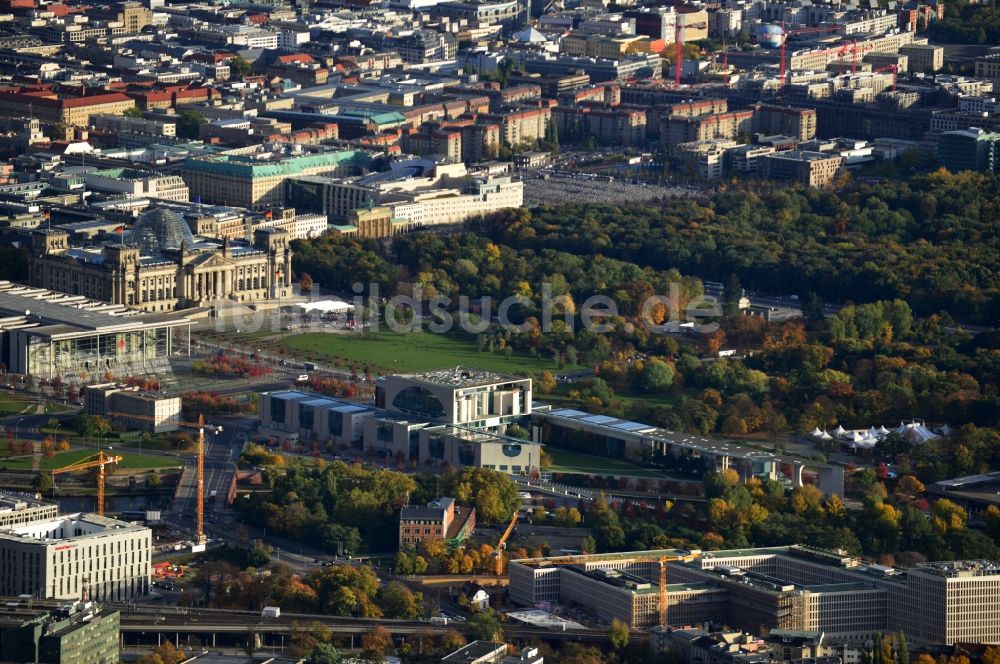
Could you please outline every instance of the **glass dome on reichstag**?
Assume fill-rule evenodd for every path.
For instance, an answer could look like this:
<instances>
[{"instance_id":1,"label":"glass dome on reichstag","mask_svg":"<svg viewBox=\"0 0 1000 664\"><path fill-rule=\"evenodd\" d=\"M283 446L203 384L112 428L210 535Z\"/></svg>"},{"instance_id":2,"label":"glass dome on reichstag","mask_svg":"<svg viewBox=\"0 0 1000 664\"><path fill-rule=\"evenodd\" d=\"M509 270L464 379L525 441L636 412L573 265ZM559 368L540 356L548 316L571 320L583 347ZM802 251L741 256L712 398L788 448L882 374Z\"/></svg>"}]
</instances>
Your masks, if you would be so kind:
<instances>
[{"instance_id":1,"label":"glass dome on reichstag","mask_svg":"<svg viewBox=\"0 0 1000 664\"><path fill-rule=\"evenodd\" d=\"M135 224L130 237L130 244L137 245L140 249L140 254L144 256L156 256L169 249L180 249L185 242L190 247L193 243L193 234L188 226L181 216L170 210L157 208L148 211L140 215Z\"/></svg>"}]
</instances>

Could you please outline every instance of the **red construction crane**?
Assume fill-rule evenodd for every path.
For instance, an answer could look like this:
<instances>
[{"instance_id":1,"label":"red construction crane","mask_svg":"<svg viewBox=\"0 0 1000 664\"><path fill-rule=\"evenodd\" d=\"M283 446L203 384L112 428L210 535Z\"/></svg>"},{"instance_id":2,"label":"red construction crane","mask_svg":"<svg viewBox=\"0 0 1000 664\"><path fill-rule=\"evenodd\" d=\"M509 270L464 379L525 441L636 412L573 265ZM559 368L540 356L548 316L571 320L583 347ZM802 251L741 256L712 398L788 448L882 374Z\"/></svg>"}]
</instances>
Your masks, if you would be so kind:
<instances>
[{"instance_id":1,"label":"red construction crane","mask_svg":"<svg viewBox=\"0 0 1000 664\"><path fill-rule=\"evenodd\" d=\"M853 40L846 44L842 48L838 50L838 58L842 57L845 53L850 52L851 54L851 68L850 70L852 75L856 74L857 70L857 57L858 53L857 48L857 42Z\"/></svg>"},{"instance_id":2,"label":"red construction crane","mask_svg":"<svg viewBox=\"0 0 1000 664\"><path fill-rule=\"evenodd\" d=\"M886 71L892 71L892 84L890 88L891 91L895 91L896 87L897 78L898 72L898 64L889 64L875 69L874 68L873 73L878 73Z\"/></svg>"},{"instance_id":3,"label":"red construction crane","mask_svg":"<svg viewBox=\"0 0 1000 664\"><path fill-rule=\"evenodd\" d=\"M809 34L813 33L828 32L835 29L839 26L833 24L822 26L798 28L789 30L785 30L782 23L782 29L780 50L779 79L779 86L783 88L786 83L786 50L787 38L791 35Z\"/></svg>"}]
</instances>

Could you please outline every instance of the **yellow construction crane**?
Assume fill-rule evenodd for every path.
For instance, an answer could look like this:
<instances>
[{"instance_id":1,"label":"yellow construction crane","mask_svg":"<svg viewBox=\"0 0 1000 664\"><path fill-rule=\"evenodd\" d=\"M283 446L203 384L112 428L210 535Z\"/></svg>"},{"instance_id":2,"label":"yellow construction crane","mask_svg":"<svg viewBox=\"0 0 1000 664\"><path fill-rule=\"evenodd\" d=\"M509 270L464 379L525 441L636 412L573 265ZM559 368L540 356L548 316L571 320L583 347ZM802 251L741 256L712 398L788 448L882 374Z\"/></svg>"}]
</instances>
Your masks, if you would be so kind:
<instances>
[{"instance_id":1,"label":"yellow construction crane","mask_svg":"<svg viewBox=\"0 0 1000 664\"><path fill-rule=\"evenodd\" d=\"M203 415L198 415L198 421L194 423L175 420L169 420L163 421L153 417L121 412L108 412L108 418L120 418L127 421L128 419L148 421L160 424L171 424L183 427L198 429L198 435L196 452L197 458L196 465L197 469L196 502L196 526L197 540L199 544L204 544L206 540L204 529L204 436L205 424ZM222 432L222 427L214 427L217 433Z\"/></svg>"},{"instance_id":2,"label":"yellow construction crane","mask_svg":"<svg viewBox=\"0 0 1000 664\"><path fill-rule=\"evenodd\" d=\"M108 455L101 451L84 458L72 464L59 468L50 471L53 476L66 473L82 471L97 468L98 472L97 479L97 514L104 516L105 498L105 466L117 463L123 460L122 456Z\"/></svg>"},{"instance_id":3,"label":"yellow construction crane","mask_svg":"<svg viewBox=\"0 0 1000 664\"><path fill-rule=\"evenodd\" d=\"M498 542L494 553L495 559L495 568L496 576L501 576L503 571L503 552L506 546L506 543L513 531L518 519L519 514L516 509L505 531Z\"/></svg>"},{"instance_id":4,"label":"yellow construction crane","mask_svg":"<svg viewBox=\"0 0 1000 664\"><path fill-rule=\"evenodd\" d=\"M662 628L667 626L667 598L666 589L667 563L689 560L688 556L662 556L658 558L659 570L658 609L659 624ZM568 565L581 564L592 560L593 556L588 554L578 555L544 559L547 565Z\"/></svg>"}]
</instances>

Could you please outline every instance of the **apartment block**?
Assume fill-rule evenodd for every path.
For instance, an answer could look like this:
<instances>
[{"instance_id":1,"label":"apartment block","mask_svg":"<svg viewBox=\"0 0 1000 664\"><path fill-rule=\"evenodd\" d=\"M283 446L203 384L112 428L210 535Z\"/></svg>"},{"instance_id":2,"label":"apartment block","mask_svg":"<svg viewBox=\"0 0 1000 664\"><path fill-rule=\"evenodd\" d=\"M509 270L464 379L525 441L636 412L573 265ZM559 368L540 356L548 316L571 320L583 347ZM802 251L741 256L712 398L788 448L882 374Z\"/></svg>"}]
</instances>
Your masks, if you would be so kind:
<instances>
[{"instance_id":1,"label":"apartment block","mask_svg":"<svg viewBox=\"0 0 1000 664\"><path fill-rule=\"evenodd\" d=\"M790 150L762 156L759 159L759 171L762 177L767 179L792 181L808 187L825 187L832 183L841 170L843 163L843 157L824 153Z\"/></svg>"},{"instance_id":2,"label":"apartment block","mask_svg":"<svg viewBox=\"0 0 1000 664\"><path fill-rule=\"evenodd\" d=\"M765 104L758 104L754 106L753 129L754 133L762 133L768 135L782 135L794 137L801 141L810 140L816 136L817 116L815 109Z\"/></svg>"},{"instance_id":3,"label":"apartment block","mask_svg":"<svg viewBox=\"0 0 1000 664\"><path fill-rule=\"evenodd\" d=\"M646 130L647 118L644 110L617 108L605 108L592 106L576 107L557 106L553 110L553 118L561 136L572 137L592 136L604 144L620 146L644 146L646 142Z\"/></svg>"},{"instance_id":4,"label":"apartment block","mask_svg":"<svg viewBox=\"0 0 1000 664\"><path fill-rule=\"evenodd\" d=\"M547 128L552 119L552 110L547 106L541 106L516 109L512 109L500 114L483 114L478 117L484 122L497 124L500 128L501 141L506 144L512 146L527 144L545 138Z\"/></svg>"},{"instance_id":5,"label":"apartment block","mask_svg":"<svg viewBox=\"0 0 1000 664\"><path fill-rule=\"evenodd\" d=\"M909 57L908 71L917 73L924 72L935 73L943 67L943 47L930 45L912 44L901 47L898 52ZM1000 78L1000 73L996 76L989 76L984 73L980 73L979 58L975 62L975 73L976 77L995 78Z\"/></svg>"},{"instance_id":6,"label":"apartment block","mask_svg":"<svg viewBox=\"0 0 1000 664\"><path fill-rule=\"evenodd\" d=\"M746 110L691 117L681 117L669 116L661 125L660 136L661 144L671 149L682 143L701 142L717 139L737 139L741 134L748 136L752 133L754 111Z\"/></svg>"}]
</instances>

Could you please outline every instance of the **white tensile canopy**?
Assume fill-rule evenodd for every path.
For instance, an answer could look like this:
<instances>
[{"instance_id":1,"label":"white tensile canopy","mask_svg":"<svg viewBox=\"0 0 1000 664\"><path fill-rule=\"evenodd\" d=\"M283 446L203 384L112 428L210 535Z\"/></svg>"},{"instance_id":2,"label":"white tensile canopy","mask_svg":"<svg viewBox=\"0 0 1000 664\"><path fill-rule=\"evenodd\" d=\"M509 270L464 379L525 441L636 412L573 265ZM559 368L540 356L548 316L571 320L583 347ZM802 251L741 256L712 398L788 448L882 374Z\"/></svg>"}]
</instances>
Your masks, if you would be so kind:
<instances>
[{"instance_id":1,"label":"white tensile canopy","mask_svg":"<svg viewBox=\"0 0 1000 664\"><path fill-rule=\"evenodd\" d=\"M819 437L822 435L823 431L817 427L809 434L814 437Z\"/></svg>"},{"instance_id":2,"label":"white tensile canopy","mask_svg":"<svg viewBox=\"0 0 1000 664\"><path fill-rule=\"evenodd\" d=\"M911 422L901 422L900 426L896 431L909 441L915 443L924 443L938 436L927 428L924 423L915 420Z\"/></svg>"},{"instance_id":3,"label":"white tensile canopy","mask_svg":"<svg viewBox=\"0 0 1000 664\"><path fill-rule=\"evenodd\" d=\"M352 311L355 306L349 303L337 300L323 300L321 301L314 301L297 304L296 306L306 312L317 311L324 313L332 313Z\"/></svg>"}]
</instances>

